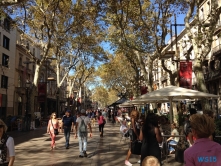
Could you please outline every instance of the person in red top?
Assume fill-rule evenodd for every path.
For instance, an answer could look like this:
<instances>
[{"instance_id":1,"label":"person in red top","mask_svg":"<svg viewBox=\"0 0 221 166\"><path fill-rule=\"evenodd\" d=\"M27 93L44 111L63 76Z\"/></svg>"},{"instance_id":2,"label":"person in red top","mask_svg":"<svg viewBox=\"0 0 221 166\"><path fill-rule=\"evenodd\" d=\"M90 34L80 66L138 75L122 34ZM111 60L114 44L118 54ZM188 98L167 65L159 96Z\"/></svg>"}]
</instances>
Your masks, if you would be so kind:
<instances>
[{"instance_id":1,"label":"person in red top","mask_svg":"<svg viewBox=\"0 0 221 166\"><path fill-rule=\"evenodd\" d=\"M101 112L99 110L97 119L99 127L100 137L103 137L103 131L105 118L103 117Z\"/></svg>"},{"instance_id":2,"label":"person in red top","mask_svg":"<svg viewBox=\"0 0 221 166\"><path fill-rule=\"evenodd\" d=\"M51 138L51 150L55 149L55 141L56 135L54 133L54 129L58 129L59 125L59 123L57 119L56 118L56 114L55 112L51 114L50 120L49 120L47 129L47 133L49 133Z\"/></svg>"}]
</instances>

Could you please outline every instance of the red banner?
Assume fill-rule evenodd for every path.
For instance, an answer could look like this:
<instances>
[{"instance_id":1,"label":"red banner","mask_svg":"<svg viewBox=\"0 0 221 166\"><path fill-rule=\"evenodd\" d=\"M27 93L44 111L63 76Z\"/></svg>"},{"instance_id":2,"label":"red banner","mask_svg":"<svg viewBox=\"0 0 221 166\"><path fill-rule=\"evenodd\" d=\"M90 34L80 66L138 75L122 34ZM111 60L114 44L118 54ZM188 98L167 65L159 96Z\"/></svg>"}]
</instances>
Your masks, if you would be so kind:
<instances>
[{"instance_id":1,"label":"red banner","mask_svg":"<svg viewBox=\"0 0 221 166\"><path fill-rule=\"evenodd\" d=\"M186 62L180 62L179 80L180 87L189 88L187 89L192 89L192 62L184 61Z\"/></svg>"},{"instance_id":2,"label":"red banner","mask_svg":"<svg viewBox=\"0 0 221 166\"><path fill-rule=\"evenodd\" d=\"M38 83L38 102L45 102L46 98L47 90L47 83Z\"/></svg>"},{"instance_id":3,"label":"red banner","mask_svg":"<svg viewBox=\"0 0 221 166\"><path fill-rule=\"evenodd\" d=\"M148 92L148 88L146 86L142 86L140 87L141 95L148 93L146 92Z\"/></svg>"}]
</instances>

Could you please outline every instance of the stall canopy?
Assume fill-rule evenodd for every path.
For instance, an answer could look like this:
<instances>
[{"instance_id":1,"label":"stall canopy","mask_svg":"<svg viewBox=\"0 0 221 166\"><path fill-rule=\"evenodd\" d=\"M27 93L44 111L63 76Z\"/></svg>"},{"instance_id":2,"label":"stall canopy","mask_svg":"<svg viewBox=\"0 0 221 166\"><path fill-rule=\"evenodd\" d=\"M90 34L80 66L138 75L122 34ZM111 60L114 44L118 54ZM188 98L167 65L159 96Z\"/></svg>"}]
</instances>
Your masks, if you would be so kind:
<instances>
[{"instance_id":1,"label":"stall canopy","mask_svg":"<svg viewBox=\"0 0 221 166\"><path fill-rule=\"evenodd\" d=\"M170 105L172 105L172 101L176 101L178 99L201 99L205 98L207 99L216 98L220 97L218 95L210 94L211 93L206 93L195 90L188 89L180 87L174 86L167 86L167 87L154 91L151 92L147 94L145 94L139 97L139 100L144 101L146 100L147 101L151 99L151 98L157 100L165 100L166 97L170 103ZM170 107L170 116L173 117L173 114L172 107ZM172 118L171 119L172 121Z\"/></svg>"},{"instance_id":2,"label":"stall canopy","mask_svg":"<svg viewBox=\"0 0 221 166\"><path fill-rule=\"evenodd\" d=\"M129 101L127 98L123 97L121 98L110 105L107 107L113 107L123 103Z\"/></svg>"}]
</instances>

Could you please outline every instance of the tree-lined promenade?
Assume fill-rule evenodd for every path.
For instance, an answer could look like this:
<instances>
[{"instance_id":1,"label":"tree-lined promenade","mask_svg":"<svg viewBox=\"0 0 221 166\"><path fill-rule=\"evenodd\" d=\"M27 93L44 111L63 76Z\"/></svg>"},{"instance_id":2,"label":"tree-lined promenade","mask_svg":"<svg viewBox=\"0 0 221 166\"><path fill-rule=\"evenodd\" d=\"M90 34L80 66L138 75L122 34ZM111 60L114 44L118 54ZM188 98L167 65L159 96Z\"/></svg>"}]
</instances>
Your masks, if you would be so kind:
<instances>
[{"instance_id":1,"label":"tree-lined promenade","mask_svg":"<svg viewBox=\"0 0 221 166\"><path fill-rule=\"evenodd\" d=\"M219 64L219 58L214 58L210 55L212 46L220 40L219 35L220 31L216 28L219 23L221 10L220 3L215 0L211 0L209 7L208 12L203 12L202 7L208 8L203 1L198 0L194 1L167 0L157 1L138 0L133 2L129 1L116 1L112 0L102 1L85 1L51 0L47 1L41 0L28 0L11 2L3 1L0 3L4 24L3 28L7 28L12 29L18 27L21 33L21 46L25 49L30 61L34 64L34 70L33 78L28 78L32 85L29 93L30 99L30 108L34 107L35 103L35 98L38 94L38 84L42 77L41 72L45 70L44 64L49 61L56 78L56 91L55 95L60 109L60 100L64 96L62 86L67 81L70 87L66 90L67 98L82 98L80 93L82 88L89 91L90 102L99 101L100 106L103 107L112 103L117 99L117 94L124 94L128 98L133 98L139 96L141 87L147 88L149 92L167 85L179 85L180 78L179 74L179 64L181 55L185 58L184 61L193 61L191 79L193 74L195 78L194 86L200 91L206 92L210 91L205 80L205 71L211 72L210 76L219 75L216 64L213 70L212 64L208 64L209 61L215 61ZM177 35L177 22L175 22L181 12L185 17L182 25L185 25L185 30L181 33L185 33L183 38ZM32 45L38 45L40 48L40 57L36 57L29 49L25 40L28 38L32 40ZM202 102L204 108L209 108L209 101ZM97 96L98 90L104 94L101 100ZM169 48L169 53L173 53L172 57L166 57ZM166 43L166 38L171 35L170 42ZM10 19L10 26L6 21ZM35 112L31 109L32 116ZM47 78L43 81L47 82ZM100 88L103 85L104 89Z\"/></svg>"}]
</instances>

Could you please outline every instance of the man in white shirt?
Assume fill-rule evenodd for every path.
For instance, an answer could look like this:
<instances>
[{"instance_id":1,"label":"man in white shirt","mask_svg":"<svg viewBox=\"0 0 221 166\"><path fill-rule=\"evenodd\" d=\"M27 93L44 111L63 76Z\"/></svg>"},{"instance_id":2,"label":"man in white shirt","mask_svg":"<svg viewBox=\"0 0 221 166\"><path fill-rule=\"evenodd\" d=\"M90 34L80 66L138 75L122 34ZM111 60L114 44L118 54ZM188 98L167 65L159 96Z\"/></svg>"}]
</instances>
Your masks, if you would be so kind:
<instances>
[{"instance_id":1,"label":"man in white shirt","mask_svg":"<svg viewBox=\"0 0 221 166\"><path fill-rule=\"evenodd\" d=\"M86 154L87 146L87 139L88 135L87 126L89 127L90 133L90 137L92 137L92 130L90 122L90 119L86 116L86 112L83 108L81 111L81 116L77 118L76 123L76 133L75 138L79 137L78 138L79 142L79 149L80 153L79 157L81 158L83 157L87 157L87 152ZM86 133L83 137L82 135L79 130L80 130L81 125L82 121L84 121L86 128L85 127Z\"/></svg>"}]
</instances>

